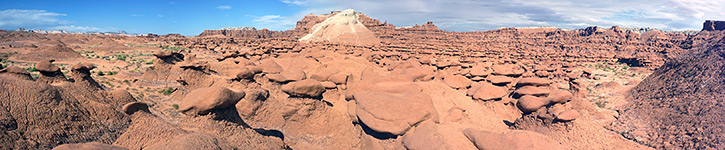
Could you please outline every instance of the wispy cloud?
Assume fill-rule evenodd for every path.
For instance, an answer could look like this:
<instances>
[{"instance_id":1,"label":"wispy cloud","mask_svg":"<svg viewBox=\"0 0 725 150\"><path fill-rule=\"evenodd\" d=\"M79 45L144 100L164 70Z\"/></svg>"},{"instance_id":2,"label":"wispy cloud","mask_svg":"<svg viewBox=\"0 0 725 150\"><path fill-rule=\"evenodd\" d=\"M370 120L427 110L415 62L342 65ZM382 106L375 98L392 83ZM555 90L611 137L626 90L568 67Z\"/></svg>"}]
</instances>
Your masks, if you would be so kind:
<instances>
[{"instance_id":1,"label":"wispy cloud","mask_svg":"<svg viewBox=\"0 0 725 150\"><path fill-rule=\"evenodd\" d=\"M13 28L24 27L29 28L40 27L55 26L70 23L70 21L60 19L60 17L66 16L66 14L44 11L46 10L28 10L12 9L0 11L0 28L8 29Z\"/></svg>"},{"instance_id":2,"label":"wispy cloud","mask_svg":"<svg viewBox=\"0 0 725 150\"><path fill-rule=\"evenodd\" d=\"M132 14L128 16L137 17L142 17L145 15L141 14Z\"/></svg>"},{"instance_id":3,"label":"wispy cloud","mask_svg":"<svg viewBox=\"0 0 725 150\"><path fill-rule=\"evenodd\" d=\"M223 10L227 10L231 9L231 6L225 5L219 5L221 6L217 6L216 9Z\"/></svg>"},{"instance_id":4,"label":"wispy cloud","mask_svg":"<svg viewBox=\"0 0 725 150\"><path fill-rule=\"evenodd\" d=\"M68 25L66 26L61 26L51 27L46 30L62 30L74 32L111 32L118 31L118 29L110 27L102 28L97 27L81 26Z\"/></svg>"},{"instance_id":5,"label":"wispy cloud","mask_svg":"<svg viewBox=\"0 0 725 150\"><path fill-rule=\"evenodd\" d=\"M87 32L91 31L96 32L103 32L118 31L118 29L110 27L103 28L88 26L81 26L71 25L72 21L64 20L61 17L67 16L67 14L53 12L49 12L45 10L30 10L12 9L0 11L0 29L16 29L20 27L28 29L56 30L62 30L76 32ZM133 14L129 16L144 16L142 15Z\"/></svg>"},{"instance_id":6,"label":"wispy cloud","mask_svg":"<svg viewBox=\"0 0 725 150\"><path fill-rule=\"evenodd\" d=\"M163 15L159 14L157 14L157 17L165 17Z\"/></svg>"},{"instance_id":7,"label":"wispy cloud","mask_svg":"<svg viewBox=\"0 0 725 150\"><path fill-rule=\"evenodd\" d=\"M304 5L307 4L307 1L291 0L281 0L281 2L288 4L300 5Z\"/></svg>"},{"instance_id":8,"label":"wispy cloud","mask_svg":"<svg viewBox=\"0 0 725 150\"><path fill-rule=\"evenodd\" d=\"M459 0L455 1L435 0L414 0L392 1L368 0L345 1L329 0L280 0L284 3L302 6L304 9L296 14L289 16L279 16L279 18L295 18L296 20L285 19L293 23L301 18L300 14L317 13L326 13L332 10L342 10L351 8L374 18L387 21L398 26L410 26L428 21L434 21L441 29L460 31L487 30L505 27L550 26L565 28L582 28L588 26L605 26L617 25L631 27L652 27L670 30L699 29L703 21L707 19L725 19L725 11L721 10L725 7L725 1L699 0L610 0L606 1L598 0L556 0L542 1L520 0Z\"/></svg>"},{"instance_id":9,"label":"wispy cloud","mask_svg":"<svg viewBox=\"0 0 725 150\"><path fill-rule=\"evenodd\" d=\"M247 15L248 17L252 17L255 19L251 20L262 27L267 28L271 30L286 30L291 29L295 26L296 20L300 19L300 18L285 16L275 15L255 16L251 15Z\"/></svg>"}]
</instances>

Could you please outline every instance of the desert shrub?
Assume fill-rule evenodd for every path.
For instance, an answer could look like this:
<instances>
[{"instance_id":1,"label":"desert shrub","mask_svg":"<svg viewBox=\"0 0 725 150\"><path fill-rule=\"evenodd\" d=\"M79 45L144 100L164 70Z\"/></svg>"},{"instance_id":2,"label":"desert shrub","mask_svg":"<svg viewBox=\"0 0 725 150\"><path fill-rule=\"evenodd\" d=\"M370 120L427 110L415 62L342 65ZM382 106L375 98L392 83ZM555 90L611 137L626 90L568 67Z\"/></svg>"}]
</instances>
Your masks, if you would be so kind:
<instances>
[{"instance_id":1,"label":"desert shrub","mask_svg":"<svg viewBox=\"0 0 725 150\"><path fill-rule=\"evenodd\" d=\"M158 92L161 93L164 95L169 95L175 91L177 89L175 89L171 87L167 87L169 88L163 89L160 91Z\"/></svg>"}]
</instances>

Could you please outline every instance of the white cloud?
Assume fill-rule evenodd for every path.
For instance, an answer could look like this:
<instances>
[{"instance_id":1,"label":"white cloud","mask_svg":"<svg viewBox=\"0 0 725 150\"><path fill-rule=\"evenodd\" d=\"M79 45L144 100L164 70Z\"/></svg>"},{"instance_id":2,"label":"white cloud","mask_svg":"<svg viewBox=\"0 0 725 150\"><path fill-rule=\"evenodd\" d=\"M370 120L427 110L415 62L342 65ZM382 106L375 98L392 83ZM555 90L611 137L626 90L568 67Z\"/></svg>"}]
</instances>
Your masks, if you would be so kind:
<instances>
[{"instance_id":1,"label":"white cloud","mask_svg":"<svg viewBox=\"0 0 725 150\"><path fill-rule=\"evenodd\" d=\"M298 18L286 16L274 15L256 16L250 15L246 15L255 19L251 20L256 23L262 27L272 30L288 30L294 28L295 24L298 19Z\"/></svg>"},{"instance_id":2,"label":"white cloud","mask_svg":"<svg viewBox=\"0 0 725 150\"><path fill-rule=\"evenodd\" d=\"M281 0L281 2L288 4L300 5L304 5L307 4L307 1L291 0L293 1L287 0Z\"/></svg>"},{"instance_id":3,"label":"white cloud","mask_svg":"<svg viewBox=\"0 0 725 150\"><path fill-rule=\"evenodd\" d=\"M105 32L118 31L118 29L110 27L103 28L87 26L79 26L71 25L71 21L61 19L61 17L68 16L65 14L53 12L49 12L45 10L30 10L11 9L0 11L0 29L16 29L20 27L28 29L55 30L62 30L74 32L87 32L91 31L98 32ZM142 15L133 14L129 16L144 16Z\"/></svg>"},{"instance_id":4,"label":"white cloud","mask_svg":"<svg viewBox=\"0 0 725 150\"><path fill-rule=\"evenodd\" d=\"M225 5L219 5L221 6L217 6L216 9L223 10L227 10L231 9L231 6Z\"/></svg>"},{"instance_id":5,"label":"white cloud","mask_svg":"<svg viewBox=\"0 0 725 150\"><path fill-rule=\"evenodd\" d=\"M22 27L29 28L42 27L53 26L70 23L71 22L66 20L62 20L58 17L66 16L66 14L44 11L46 10L28 10L12 9L0 11L0 28L7 29Z\"/></svg>"},{"instance_id":6,"label":"white cloud","mask_svg":"<svg viewBox=\"0 0 725 150\"><path fill-rule=\"evenodd\" d=\"M277 16L276 21L285 21L292 25L306 14L311 13L320 14L335 10L341 10L352 8L369 16L399 26L410 26L432 21L442 29L458 31L487 30L505 27L552 26L564 28L582 28L588 26L607 26L618 25L628 27L652 27L671 30L700 30L703 20L710 19L725 19L725 11L721 10L725 7L725 1L699 0L671 0L667 1L657 0L554 0L547 1L531 0L458 0L454 1L442 0L403 0L399 1L371 0L342 1L332 0L308 0L304 1L290 0L280 0L284 3L302 6L305 9L291 16Z\"/></svg>"},{"instance_id":7,"label":"white cloud","mask_svg":"<svg viewBox=\"0 0 725 150\"><path fill-rule=\"evenodd\" d=\"M163 15L159 14L157 14L157 17L165 17Z\"/></svg>"},{"instance_id":8,"label":"white cloud","mask_svg":"<svg viewBox=\"0 0 725 150\"><path fill-rule=\"evenodd\" d=\"M118 31L118 29L110 27L104 28L94 27L84 26L80 26L69 25L65 26L59 26L47 28L47 30L62 30L74 32L111 32Z\"/></svg>"}]
</instances>

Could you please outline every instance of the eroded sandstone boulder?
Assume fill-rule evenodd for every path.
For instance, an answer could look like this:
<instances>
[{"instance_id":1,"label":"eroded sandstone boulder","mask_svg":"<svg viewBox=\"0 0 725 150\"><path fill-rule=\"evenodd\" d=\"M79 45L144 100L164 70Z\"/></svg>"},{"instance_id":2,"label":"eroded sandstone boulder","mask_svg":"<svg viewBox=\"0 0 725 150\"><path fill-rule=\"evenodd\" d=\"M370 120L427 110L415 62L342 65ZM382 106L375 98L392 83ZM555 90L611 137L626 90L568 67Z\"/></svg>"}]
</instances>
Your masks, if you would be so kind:
<instances>
[{"instance_id":1,"label":"eroded sandstone boulder","mask_svg":"<svg viewBox=\"0 0 725 150\"><path fill-rule=\"evenodd\" d=\"M315 80L309 79L305 80L303 80L296 82L291 82L286 84L281 87L282 91L290 95L290 96L299 97L306 97L317 98L321 96L325 91L325 89L323 85L319 82Z\"/></svg>"},{"instance_id":2,"label":"eroded sandstone boulder","mask_svg":"<svg viewBox=\"0 0 725 150\"><path fill-rule=\"evenodd\" d=\"M192 91L184 97L179 105L179 110L184 113L188 115L203 115L208 114L211 110L216 109L220 109L228 107L237 103L241 99L246 95L243 91L234 91L222 86L210 86L212 87L200 88Z\"/></svg>"},{"instance_id":3,"label":"eroded sandstone boulder","mask_svg":"<svg viewBox=\"0 0 725 150\"><path fill-rule=\"evenodd\" d=\"M404 133L414 125L428 119L437 120L438 115L433 106L430 96L412 91L397 93L374 91L364 91L353 94L356 102L356 113L361 122L371 129L377 132L394 135L401 135Z\"/></svg>"}]
</instances>

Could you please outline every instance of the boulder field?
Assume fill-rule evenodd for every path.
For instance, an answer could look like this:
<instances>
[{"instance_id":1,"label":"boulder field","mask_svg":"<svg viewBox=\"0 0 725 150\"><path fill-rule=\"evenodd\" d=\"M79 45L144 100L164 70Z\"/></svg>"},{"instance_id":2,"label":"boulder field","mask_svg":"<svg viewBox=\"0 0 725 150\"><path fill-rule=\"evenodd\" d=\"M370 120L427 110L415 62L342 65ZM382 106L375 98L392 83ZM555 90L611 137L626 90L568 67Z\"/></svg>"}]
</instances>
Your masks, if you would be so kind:
<instances>
[{"instance_id":1,"label":"boulder field","mask_svg":"<svg viewBox=\"0 0 725 150\"><path fill-rule=\"evenodd\" d=\"M0 52L18 51L1 57L3 61L0 72L0 149L374 149L708 149L722 149L722 133L723 72L723 34L719 20L706 22L703 31L695 35L676 32L656 32L638 33L615 26L608 28L593 27L575 30L548 28L505 28L487 31L465 32L443 31L431 22L410 27L396 27L350 9L319 15L309 14L299 21L295 29L286 31L257 30L253 28L206 30L198 36L164 35L124 36L108 35L46 34L1 30L0 36L4 41L27 42L36 46L3 46ZM35 55L38 49L59 53L47 56ZM626 91L598 94L602 91ZM68 49L78 51L72 55Z\"/></svg>"}]
</instances>

